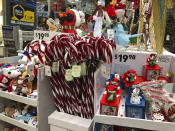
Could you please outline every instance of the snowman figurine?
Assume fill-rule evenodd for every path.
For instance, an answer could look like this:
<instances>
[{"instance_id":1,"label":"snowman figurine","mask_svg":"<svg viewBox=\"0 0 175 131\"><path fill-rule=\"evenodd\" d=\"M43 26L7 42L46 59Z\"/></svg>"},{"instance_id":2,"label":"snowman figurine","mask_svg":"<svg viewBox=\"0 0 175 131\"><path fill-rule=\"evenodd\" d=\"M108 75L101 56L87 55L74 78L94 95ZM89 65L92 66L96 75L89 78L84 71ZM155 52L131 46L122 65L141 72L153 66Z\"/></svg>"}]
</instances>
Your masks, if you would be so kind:
<instances>
[{"instance_id":1,"label":"snowman figurine","mask_svg":"<svg viewBox=\"0 0 175 131\"><path fill-rule=\"evenodd\" d=\"M140 104L141 102L141 98L143 98L139 95L140 93L140 89L139 88L135 88L132 92L130 102L132 104Z\"/></svg>"}]
</instances>

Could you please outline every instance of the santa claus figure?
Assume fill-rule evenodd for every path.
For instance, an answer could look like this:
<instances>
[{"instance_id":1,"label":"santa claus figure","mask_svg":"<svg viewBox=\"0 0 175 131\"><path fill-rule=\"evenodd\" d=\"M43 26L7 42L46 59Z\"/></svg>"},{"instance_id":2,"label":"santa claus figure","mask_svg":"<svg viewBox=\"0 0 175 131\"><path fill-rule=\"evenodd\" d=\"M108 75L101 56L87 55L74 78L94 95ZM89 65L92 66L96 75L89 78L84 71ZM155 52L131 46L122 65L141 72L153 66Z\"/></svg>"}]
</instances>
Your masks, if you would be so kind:
<instances>
[{"instance_id":1,"label":"santa claus figure","mask_svg":"<svg viewBox=\"0 0 175 131\"><path fill-rule=\"evenodd\" d=\"M69 10L62 14L59 14L59 17L60 23L63 29L63 32L68 33L72 33L77 34L77 32L75 28L76 27L80 26L80 24L85 22L84 18L85 16L83 12L82 11L78 11L74 9L70 9L72 10Z\"/></svg>"},{"instance_id":2,"label":"santa claus figure","mask_svg":"<svg viewBox=\"0 0 175 131\"><path fill-rule=\"evenodd\" d=\"M117 18L121 21L122 21L125 14L126 2L126 0L117 0L115 6L115 12L117 16Z\"/></svg>"}]
</instances>

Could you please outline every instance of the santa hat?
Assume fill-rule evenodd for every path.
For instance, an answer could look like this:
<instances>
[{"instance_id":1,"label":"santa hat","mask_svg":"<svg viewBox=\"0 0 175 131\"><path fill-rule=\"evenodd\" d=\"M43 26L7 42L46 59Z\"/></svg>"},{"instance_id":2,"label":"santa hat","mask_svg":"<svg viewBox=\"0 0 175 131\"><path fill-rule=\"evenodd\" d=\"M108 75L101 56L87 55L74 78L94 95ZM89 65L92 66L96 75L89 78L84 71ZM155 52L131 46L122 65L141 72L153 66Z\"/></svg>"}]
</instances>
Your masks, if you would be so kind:
<instances>
[{"instance_id":1,"label":"santa hat","mask_svg":"<svg viewBox=\"0 0 175 131\"><path fill-rule=\"evenodd\" d=\"M120 2L123 0L117 0L117 2L115 6L115 9L118 10L125 10L126 6L127 5Z\"/></svg>"},{"instance_id":2,"label":"santa hat","mask_svg":"<svg viewBox=\"0 0 175 131\"><path fill-rule=\"evenodd\" d=\"M75 16L75 19L76 17L75 22L75 26L80 26L81 22L80 14L82 14L82 12L80 12L74 9L70 9L74 12Z\"/></svg>"},{"instance_id":3,"label":"santa hat","mask_svg":"<svg viewBox=\"0 0 175 131\"><path fill-rule=\"evenodd\" d=\"M59 18L61 25L66 26L79 26L81 24L81 20L80 15L82 15L82 12L80 12L75 9L70 9L72 10L67 11L62 14L59 14Z\"/></svg>"},{"instance_id":4,"label":"santa hat","mask_svg":"<svg viewBox=\"0 0 175 131\"><path fill-rule=\"evenodd\" d=\"M151 53L150 57L151 56L157 56L157 54L155 53Z\"/></svg>"}]
</instances>

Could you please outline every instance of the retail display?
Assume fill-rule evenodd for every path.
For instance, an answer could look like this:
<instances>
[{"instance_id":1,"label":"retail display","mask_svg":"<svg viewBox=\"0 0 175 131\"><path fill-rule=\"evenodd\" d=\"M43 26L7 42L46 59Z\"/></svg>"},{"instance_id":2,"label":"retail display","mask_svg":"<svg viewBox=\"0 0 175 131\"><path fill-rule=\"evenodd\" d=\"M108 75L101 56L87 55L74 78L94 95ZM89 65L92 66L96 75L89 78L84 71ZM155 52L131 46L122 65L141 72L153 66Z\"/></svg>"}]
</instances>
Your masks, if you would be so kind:
<instances>
[{"instance_id":1,"label":"retail display","mask_svg":"<svg viewBox=\"0 0 175 131\"><path fill-rule=\"evenodd\" d=\"M108 62L108 63L112 62L112 57L113 49L115 49L115 43L111 40L106 40L103 38L97 39L93 37L86 36L84 37L80 37L76 35L70 34L62 34L54 37L52 42L45 47L45 56L46 62L50 67L49 71L53 65L54 62L59 62L59 72L52 72L50 76L51 76L51 85L54 92L55 102L58 111L63 111L70 114L80 116L87 118L93 118L94 112L93 100L94 94L93 83L94 81L93 74L100 63L100 61ZM80 73L85 72L85 75L80 76L79 74L77 79L77 77L74 73ZM87 85L79 82L80 80L85 83L88 82L87 88L80 85ZM94 48L97 47L98 51L96 53ZM79 109L79 105L81 105L81 110ZM83 70L83 64L85 68L83 72ZM72 91L70 90L71 86L73 89ZM56 81L61 81L57 84ZM67 48L63 48L64 45ZM109 54L105 54L106 51ZM56 89L59 92L55 92ZM63 94L62 91L66 91ZM64 98L67 98L66 102ZM68 108L63 108L66 106ZM64 42L60 40L64 40ZM80 70L77 69L80 68ZM74 44L77 43L79 44Z\"/></svg>"},{"instance_id":2,"label":"retail display","mask_svg":"<svg viewBox=\"0 0 175 131\"><path fill-rule=\"evenodd\" d=\"M166 52L162 55L164 42L166 10L171 7L172 0L108 0L84 1L86 0L58 0L56 4L47 3L52 6L51 10L49 6L47 14L52 18L43 17L42 26L45 31L38 30L34 31L34 39L25 46L24 39L20 39L19 45L15 36L22 36L25 31L15 31L19 29L8 26L4 26L3 31L5 37L4 42L9 51L13 47L17 48L18 58L14 61L7 58L0 59L0 102L0 119L9 125L21 127L19 128L4 128L4 131L22 131L23 129L31 131L49 131L49 126L51 131L57 130L84 131L113 131L118 130L120 131L139 130L134 128L141 128L153 130L164 130L166 126L174 130L175 114L174 74L175 56ZM12 12L14 18L18 16ZM125 123L127 128L114 126L125 126ZM30 39L25 39L26 43ZM33 32L28 33L32 36ZM59 5L64 7L55 7ZM14 33L18 32L20 35Z\"/></svg>"},{"instance_id":3,"label":"retail display","mask_svg":"<svg viewBox=\"0 0 175 131\"><path fill-rule=\"evenodd\" d=\"M100 102L100 114L111 115L116 115L116 116L118 115L118 111L120 99L121 94L120 83L120 78L118 74L114 74L114 78L107 82L109 83L106 86L105 93L104 93Z\"/></svg>"},{"instance_id":4,"label":"retail display","mask_svg":"<svg viewBox=\"0 0 175 131\"><path fill-rule=\"evenodd\" d=\"M141 89L137 88L130 88L130 90L126 99L125 106L125 108L126 116L129 117L144 119L145 117L145 108L146 106L144 97L143 97Z\"/></svg>"}]
</instances>

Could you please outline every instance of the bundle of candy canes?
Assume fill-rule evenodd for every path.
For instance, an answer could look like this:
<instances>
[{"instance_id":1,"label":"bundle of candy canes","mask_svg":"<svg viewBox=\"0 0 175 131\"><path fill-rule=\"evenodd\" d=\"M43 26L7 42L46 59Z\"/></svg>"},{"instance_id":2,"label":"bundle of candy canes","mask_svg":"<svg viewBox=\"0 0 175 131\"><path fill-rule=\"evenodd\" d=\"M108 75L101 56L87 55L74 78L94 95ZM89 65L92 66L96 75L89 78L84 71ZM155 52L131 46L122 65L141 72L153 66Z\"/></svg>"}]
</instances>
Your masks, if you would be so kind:
<instances>
[{"instance_id":1,"label":"bundle of candy canes","mask_svg":"<svg viewBox=\"0 0 175 131\"><path fill-rule=\"evenodd\" d=\"M73 34L60 34L53 37L47 45L44 40L33 41L27 45L27 52L29 51L32 44L35 43L37 45L35 54L40 58L41 63L46 64L52 67L54 62L59 61L59 72L52 72L52 76L50 77L50 81L55 102L57 110L63 112L74 115L89 119L92 119L94 115L94 73L99 66L100 62L108 63L112 62L113 51L115 50L116 46L113 40L107 40L103 37L99 38L100 37L95 37L87 36L81 37L77 35ZM66 69L71 69L75 62L77 66L78 65L85 64L86 66L86 75L82 76L79 78L75 78L71 81L66 81L65 77ZM45 58L45 63L41 54L44 54ZM39 48L45 47L44 52ZM28 58L30 59L30 55L28 54Z\"/></svg>"}]
</instances>

